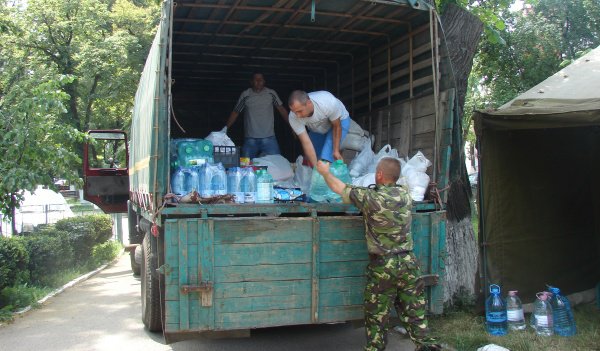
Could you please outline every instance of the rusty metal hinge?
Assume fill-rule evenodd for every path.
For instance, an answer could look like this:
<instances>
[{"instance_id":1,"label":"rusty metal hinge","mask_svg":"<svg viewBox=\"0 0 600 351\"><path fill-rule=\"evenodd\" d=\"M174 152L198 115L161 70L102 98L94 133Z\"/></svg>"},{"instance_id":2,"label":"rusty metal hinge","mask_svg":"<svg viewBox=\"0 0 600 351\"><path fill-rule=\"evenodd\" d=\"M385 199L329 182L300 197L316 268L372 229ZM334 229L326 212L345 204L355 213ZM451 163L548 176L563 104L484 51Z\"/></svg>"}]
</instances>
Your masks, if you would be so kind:
<instances>
[{"instance_id":1,"label":"rusty metal hinge","mask_svg":"<svg viewBox=\"0 0 600 351\"><path fill-rule=\"evenodd\" d=\"M426 275L422 275L418 278L421 280L422 280L425 286L430 286L437 285L439 282L439 275L437 274L428 274Z\"/></svg>"},{"instance_id":2,"label":"rusty metal hinge","mask_svg":"<svg viewBox=\"0 0 600 351\"><path fill-rule=\"evenodd\" d=\"M205 281L197 285L181 285L180 290L181 294L200 293L201 306L206 307L212 307L213 287L213 283L209 281Z\"/></svg>"}]
</instances>

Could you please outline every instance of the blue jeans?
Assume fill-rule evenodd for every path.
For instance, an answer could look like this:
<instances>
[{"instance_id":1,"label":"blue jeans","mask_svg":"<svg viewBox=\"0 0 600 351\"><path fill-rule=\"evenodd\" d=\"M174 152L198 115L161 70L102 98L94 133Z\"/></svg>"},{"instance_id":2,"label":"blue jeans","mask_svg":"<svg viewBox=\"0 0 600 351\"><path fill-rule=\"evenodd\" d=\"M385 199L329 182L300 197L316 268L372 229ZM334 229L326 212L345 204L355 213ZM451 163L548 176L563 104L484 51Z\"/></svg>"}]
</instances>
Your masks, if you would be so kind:
<instances>
[{"instance_id":1,"label":"blue jeans","mask_svg":"<svg viewBox=\"0 0 600 351\"><path fill-rule=\"evenodd\" d=\"M327 160L331 162L335 161L334 160L333 155L333 128L330 128L326 134L322 134L315 132L309 132L308 135L312 143L316 153L317 159ZM351 119L347 118L341 121L342 132L341 136L340 143L341 144L345 138L348 132L350 127Z\"/></svg>"},{"instance_id":2,"label":"blue jeans","mask_svg":"<svg viewBox=\"0 0 600 351\"><path fill-rule=\"evenodd\" d=\"M280 154L280 151L277 140L275 136L263 138L245 138L244 144L242 148L242 152L241 157L248 157L252 159L260 156L261 154L268 155Z\"/></svg>"}]
</instances>

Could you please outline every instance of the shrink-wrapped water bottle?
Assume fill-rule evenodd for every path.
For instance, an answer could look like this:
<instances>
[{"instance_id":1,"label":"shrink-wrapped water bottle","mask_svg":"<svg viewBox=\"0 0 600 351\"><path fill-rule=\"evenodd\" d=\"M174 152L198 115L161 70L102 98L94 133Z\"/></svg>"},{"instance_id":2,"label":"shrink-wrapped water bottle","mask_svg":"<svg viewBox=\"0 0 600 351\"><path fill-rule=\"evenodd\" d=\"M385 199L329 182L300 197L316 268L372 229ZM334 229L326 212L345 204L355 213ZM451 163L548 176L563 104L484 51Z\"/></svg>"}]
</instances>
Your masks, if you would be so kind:
<instances>
[{"instance_id":1,"label":"shrink-wrapped water bottle","mask_svg":"<svg viewBox=\"0 0 600 351\"><path fill-rule=\"evenodd\" d=\"M534 303L533 309L532 320L534 323L534 328L537 334L543 336L549 336L553 335L553 315L552 308L548 300L548 294L540 292L536 295L537 299Z\"/></svg>"},{"instance_id":2,"label":"shrink-wrapped water bottle","mask_svg":"<svg viewBox=\"0 0 600 351\"><path fill-rule=\"evenodd\" d=\"M194 190L199 191L200 179L199 173L198 171L198 167L190 167L187 171L186 175L185 188L187 192L190 192Z\"/></svg>"},{"instance_id":3,"label":"shrink-wrapped water bottle","mask_svg":"<svg viewBox=\"0 0 600 351\"><path fill-rule=\"evenodd\" d=\"M273 203L273 179L267 170L262 169L257 172L257 190L256 203Z\"/></svg>"},{"instance_id":4,"label":"shrink-wrapped water bottle","mask_svg":"<svg viewBox=\"0 0 600 351\"><path fill-rule=\"evenodd\" d=\"M219 164L214 165L212 178L211 181L211 188L213 195L225 195L227 192L227 177L225 169L221 163L217 163Z\"/></svg>"},{"instance_id":5,"label":"shrink-wrapped water bottle","mask_svg":"<svg viewBox=\"0 0 600 351\"><path fill-rule=\"evenodd\" d=\"M561 336L573 336L576 332L576 327L571 307L568 298L560 294L560 289L552 286L548 286L549 290L552 294L550 301L553 313L553 322L554 324L553 329L555 334Z\"/></svg>"},{"instance_id":6,"label":"shrink-wrapped water bottle","mask_svg":"<svg viewBox=\"0 0 600 351\"><path fill-rule=\"evenodd\" d=\"M490 295L486 301L486 328L489 334L494 335L506 335L507 331L507 315L506 306L500 294L500 286L493 284L490 287Z\"/></svg>"},{"instance_id":7,"label":"shrink-wrapped water bottle","mask_svg":"<svg viewBox=\"0 0 600 351\"><path fill-rule=\"evenodd\" d=\"M242 190L242 175L241 168L237 167L232 167L227 171L228 178L227 183L228 189L228 193L234 195L234 201L237 203L244 203L244 194Z\"/></svg>"},{"instance_id":8,"label":"shrink-wrapped water bottle","mask_svg":"<svg viewBox=\"0 0 600 351\"><path fill-rule=\"evenodd\" d=\"M309 192L310 200L314 202L327 202L329 192L330 192L329 188L326 183L322 175L317 171L316 166L312 173L310 190Z\"/></svg>"},{"instance_id":9,"label":"shrink-wrapped water bottle","mask_svg":"<svg viewBox=\"0 0 600 351\"><path fill-rule=\"evenodd\" d=\"M256 176L252 167L244 167L242 170L242 190L244 194L244 203L254 203L256 200Z\"/></svg>"},{"instance_id":10,"label":"shrink-wrapped water bottle","mask_svg":"<svg viewBox=\"0 0 600 351\"><path fill-rule=\"evenodd\" d=\"M517 295L517 291L509 291L506 299L507 317L508 327L512 330L524 330L526 327L522 305L521 301Z\"/></svg>"},{"instance_id":11,"label":"shrink-wrapped water bottle","mask_svg":"<svg viewBox=\"0 0 600 351\"><path fill-rule=\"evenodd\" d=\"M181 167L180 167L172 174L171 185L171 189L174 194L180 195L184 195L188 192L185 192L185 174Z\"/></svg>"}]
</instances>

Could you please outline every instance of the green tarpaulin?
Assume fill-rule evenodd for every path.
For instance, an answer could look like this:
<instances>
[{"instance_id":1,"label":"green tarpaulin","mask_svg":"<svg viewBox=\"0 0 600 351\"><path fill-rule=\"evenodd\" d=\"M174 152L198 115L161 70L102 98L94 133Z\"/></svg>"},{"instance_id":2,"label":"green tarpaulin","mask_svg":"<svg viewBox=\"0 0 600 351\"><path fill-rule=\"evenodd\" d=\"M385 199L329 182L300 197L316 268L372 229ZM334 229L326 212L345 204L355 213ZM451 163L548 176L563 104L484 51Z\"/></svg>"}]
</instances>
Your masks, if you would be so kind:
<instances>
[{"instance_id":1,"label":"green tarpaulin","mask_svg":"<svg viewBox=\"0 0 600 351\"><path fill-rule=\"evenodd\" d=\"M555 285L567 294L593 288L600 280L600 49L599 47L530 90L495 111L479 111L474 115L480 161L480 230L479 237L485 286L491 283L501 284L504 291L519 290L521 298L526 302L532 302L536 292L546 290L546 284Z\"/></svg>"}]
</instances>

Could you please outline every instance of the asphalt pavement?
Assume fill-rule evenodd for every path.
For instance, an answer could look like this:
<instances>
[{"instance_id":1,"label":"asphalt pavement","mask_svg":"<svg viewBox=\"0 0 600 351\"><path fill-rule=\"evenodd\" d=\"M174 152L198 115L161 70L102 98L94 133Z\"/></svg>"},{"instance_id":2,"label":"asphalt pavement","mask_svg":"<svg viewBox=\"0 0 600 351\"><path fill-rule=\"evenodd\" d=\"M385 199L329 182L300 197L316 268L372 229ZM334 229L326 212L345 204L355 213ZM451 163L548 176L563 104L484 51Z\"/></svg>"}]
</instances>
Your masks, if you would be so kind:
<instances>
[{"instance_id":1,"label":"asphalt pavement","mask_svg":"<svg viewBox=\"0 0 600 351\"><path fill-rule=\"evenodd\" d=\"M51 298L42 305L16 318L14 322L0 327L0 351L111 351L120 350L161 351L165 350L182 351L308 351L361 351L364 345L364 328L354 328L350 323L270 328L253 330L249 338L229 339L211 339L203 338L178 342L169 345L165 344L161 334L146 332L141 321L140 288L140 279L132 276L129 264L129 255L123 255L119 260L99 273ZM409 351L414 350L414 344L404 336L391 332L387 350L392 351L404 350Z\"/></svg>"}]
</instances>

